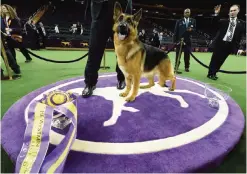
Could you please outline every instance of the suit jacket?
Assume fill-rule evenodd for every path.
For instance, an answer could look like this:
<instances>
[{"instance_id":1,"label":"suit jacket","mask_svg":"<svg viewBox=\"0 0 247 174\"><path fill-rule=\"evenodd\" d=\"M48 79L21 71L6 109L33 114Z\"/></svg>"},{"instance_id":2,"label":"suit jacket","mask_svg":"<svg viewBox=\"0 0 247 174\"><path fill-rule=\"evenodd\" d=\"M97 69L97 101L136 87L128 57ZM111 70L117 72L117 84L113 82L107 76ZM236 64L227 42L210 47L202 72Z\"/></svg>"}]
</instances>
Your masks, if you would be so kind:
<instances>
[{"instance_id":1,"label":"suit jacket","mask_svg":"<svg viewBox=\"0 0 247 174\"><path fill-rule=\"evenodd\" d=\"M110 8L106 10L110 10L110 13L113 17L113 11L115 2L119 2L122 6L123 10L124 10L127 3L127 0L86 0L88 1L87 3L91 2L91 14L92 20L98 20L101 14L102 16L102 13L108 13L105 11L103 11L107 9L103 9L103 3L107 1ZM86 13L87 11L87 6L86 8ZM86 14L85 15L86 17Z\"/></svg>"},{"instance_id":2,"label":"suit jacket","mask_svg":"<svg viewBox=\"0 0 247 174\"><path fill-rule=\"evenodd\" d=\"M22 31L24 30L22 30L20 21L17 19L8 19L8 21L7 21L1 17L1 31L5 33L6 33L6 29L7 27L12 29L12 31L10 32L11 38L16 40L20 42L22 42ZM10 46L14 47L15 43L10 39L10 37L4 37L7 41L9 46L12 47ZM2 37L4 36L2 35L1 35Z\"/></svg>"},{"instance_id":3,"label":"suit jacket","mask_svg":"<svg viewBox=\"0 0 247 174\"><path fill-rule=\"evenodd\" d=\"M227 32L230 21L230 19L220 19L220 18L219 14L218 16L214 17L212 21L212 25L216 27L218 30L213 42L214 47L220 46L226 33ZM238 49L242 47L240 44L241 38L245 35L246 29L245 22L239 19L237 19L236 22L237 23L236 26L233 37L231 44L232 42L232 52L236 52Z\"/></svg>"},{"instance_id":4,"label":"suit jacket","mask_svg":"<svg viewBox=\"0 0 247 174\"><path fill-rule=\"evenodd\" d=\"M144 33L144 34L140 32L139 35L139 40L144 43L145 43L146 39L146 33Z\"/></svg>"},{"instance_id":5,"label":"suit jacket","mask_svg":"<svg viewBox=\"0 0 247 174\"><path fill-rule=\"evenodd\" d=\"M191 35L196 29L196 20L192 18L189 18L188 28L192 28L192 31L187 31L186 23L184 18L177 20L175 27L173 39L175 43L176 42L180 41L181 38L184 38L184 41L188 43L189 42L191 42Z\"/></svg>"},{"instance_id":6,"label":"suit jacket","mask_svg":"<svg viewBox=\"0 0 247 174\"><path fill-rule=\"evenodd\" d=\"M20 21L16 19L10 19L7 21L1 17L1 31L5 33L6 33L5 27L6 29L7 27L7 26L13 30L9 33L12 35L13 34L20 35L22 34L22 30ZM8 26L7 24L8 22Z\"/></svg>"},{"instance_id":7,"label":"suit jacket","mask_svg":"<svg viewBox=\"0 0 247 174\"><path fill-rule=\"evenodd\" d=\"M151 38L150 39L151 45L157 47L160 45L160 42L158 33L153 33Z\"/></svg>"}]
</instances>

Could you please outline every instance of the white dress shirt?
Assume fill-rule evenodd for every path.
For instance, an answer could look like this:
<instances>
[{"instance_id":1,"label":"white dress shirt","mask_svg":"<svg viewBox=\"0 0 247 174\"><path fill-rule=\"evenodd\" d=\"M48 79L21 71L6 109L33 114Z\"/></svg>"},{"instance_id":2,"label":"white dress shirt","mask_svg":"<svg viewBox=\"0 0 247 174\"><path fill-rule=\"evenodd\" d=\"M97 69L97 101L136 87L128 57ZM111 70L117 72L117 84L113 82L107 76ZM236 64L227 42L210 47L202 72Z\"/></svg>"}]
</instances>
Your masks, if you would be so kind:
<instances>
[{"instance_id":1,"label":"white dress shirt","mask_svg":"<svg viewBox=\"0 0 247 174\"><path fill-rule=\"evenodd\" d=\"M186 26L187 28L189 23L189 18L184 18Z\"/></svg>"}]
</instances>

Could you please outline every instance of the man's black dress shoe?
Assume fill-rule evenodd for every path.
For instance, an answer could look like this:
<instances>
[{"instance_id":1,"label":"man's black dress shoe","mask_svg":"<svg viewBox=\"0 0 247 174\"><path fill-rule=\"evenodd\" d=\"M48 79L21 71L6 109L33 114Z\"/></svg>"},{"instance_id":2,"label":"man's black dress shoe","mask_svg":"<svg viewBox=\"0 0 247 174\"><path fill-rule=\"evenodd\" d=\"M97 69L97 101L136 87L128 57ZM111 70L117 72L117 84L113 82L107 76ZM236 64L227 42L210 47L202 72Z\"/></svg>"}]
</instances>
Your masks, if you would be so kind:
<instances>
[{"instance_id":1,"label":"man's black dress shoe","mask_svg":"<svg viewBox=\"0 0 247 174\"><path fill-rule=\"evenodd\" d=\"M182 74L182 72L180 71L174 71L174 73L178 74Z\"/></svg>"},{"instance_id":2,"label":"man's black dress shoe","mask_svg":"<svg viewBox=\"0 0 247 174\"><path fill-rule=\"evenodd\" d=\"M189 72L189 68L185 68L185 71L188 72Z\"/></svg>"},{"instance_id":3,"label":"man's black dress shoe","mask_svg":"<svg viewBox=\"0 0 247 174\"><path fill-rule=\"evenodd\" d=\"M208 78L212 80L217 80L219 78L215 75L207 75Z\"/></svg>"},{"instance_id":4,"label":"man's black dress shoe","mask_svg":"<svg viewBox=\"0 0 247 174\"><path fill-rule=\"evenodd\" d=\"M124 89L126 85L125 82L126 81L118 81L117 85L117 89L122 90L120 89Z\"/></svg>"},{"instance_id":5,"label":"man's black dress shoe","mask_svg":"<svg viewBox=\"0 0 247 174\"><path fill-rule=\"evenodd\" d=\"M82 96L83 98L87 98L91 96L93 94L93 90L97 87L95 86L90 86L86 85L86 86L82 92Z\"/></svg>"},{"instance_id":6,"label":"man's black dress shoe","mask_svg":"<svg viewBox=\"0 0 247 174\"><path fill-rule=\"evenodd\" d=\"M27 63L28 63L32 61L32 59L28 59L24 62Z\"/></svg>"}]
</instances>

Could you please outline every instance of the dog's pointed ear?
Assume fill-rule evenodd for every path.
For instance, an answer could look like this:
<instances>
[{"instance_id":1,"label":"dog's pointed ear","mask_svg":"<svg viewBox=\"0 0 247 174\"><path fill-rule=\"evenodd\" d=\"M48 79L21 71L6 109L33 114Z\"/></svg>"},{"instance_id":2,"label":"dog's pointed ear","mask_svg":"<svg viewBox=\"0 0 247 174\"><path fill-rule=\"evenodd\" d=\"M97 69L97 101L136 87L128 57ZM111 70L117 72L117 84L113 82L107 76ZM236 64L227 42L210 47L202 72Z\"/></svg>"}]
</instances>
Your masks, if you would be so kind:
<instances>
[{"instance_id":1,"label":"dog's pointed ear","mask_svg":"<svg viewBox=\"0 0 247 174\"><path fill-rule=\"evenodd\" d=\"M142 16L142 7L138 12L133 15L133 20L139 23L140 20Z\"/></svg>"},{"instance_id":2,"label":"dog's pointed ear","mask_svg":"<svg viewBox=\"0 0 247 174\"><path fill-rule=\"evenodd\" d=\"M114 17L113 15L114 20L117 20L120 15L122 14L122 10L121 5L119 2L116 2L114 6Z\"/></svg>"}]
</instances>

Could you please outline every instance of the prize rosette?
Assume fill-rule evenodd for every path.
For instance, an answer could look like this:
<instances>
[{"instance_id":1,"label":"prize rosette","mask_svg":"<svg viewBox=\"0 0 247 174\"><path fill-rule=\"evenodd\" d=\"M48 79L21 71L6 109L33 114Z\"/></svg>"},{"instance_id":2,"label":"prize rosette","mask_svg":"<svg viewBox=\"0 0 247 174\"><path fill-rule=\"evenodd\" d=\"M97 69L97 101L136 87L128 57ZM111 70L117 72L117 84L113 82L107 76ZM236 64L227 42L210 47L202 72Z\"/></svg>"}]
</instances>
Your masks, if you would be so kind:
<instances>
[{"instance_id":1,"label":"prize rosette","mask_svg":"<svg viewBox=\"0 0 247 174\"><path fill-rule=\"evenodd\" d=\"M62 105L66 103L70 102L76 99L76 95L72 94L74 93L65 92L58 90L54 91L53 91L48 94L43 96L42 100L40 102L52 107L56 108L57 106ZM71 123L71 119L70 119L61 113L55 110L54 111L52 123L52 127L54 127L59 129L63 129L68 126L67 125Z\"/></svg>"},{"instance_id":2,"label":"prize rosette","mask_svg":"<svg viewBox=\"0 0 247 174\"><path fill-rule=\"evenodd\" d=\"M75 140L77 132L77 104L76 95L72 93L59 90L55 90L43 96L44 97L40 100L32 102L28 108L28 119L27 126L25 131L24 140L22 147L17 159L16 168L16 173L61 173L63 169L66 159L71 147ZM69 130L62 141L57 146L50 154L46 155L49 145L50 138L49 135L52 126L58 128L62 129L70 124Z\"/></svg>"},{"instance_id":3,"label":"prize rosette","mask_svg":"<svg viewBox=\"0 0 247 174\"><path fill-rule=\"evenodd\" d=\"M49 93L48 94L43 96L43 97L40 101L45 104L50 105L48 106L54 107L65 104L66 103L70 102L76 99L76 97L73 93L61 91L62 90L55 90L57 91L53 91Z\"/></svg>"}]
</instances>

